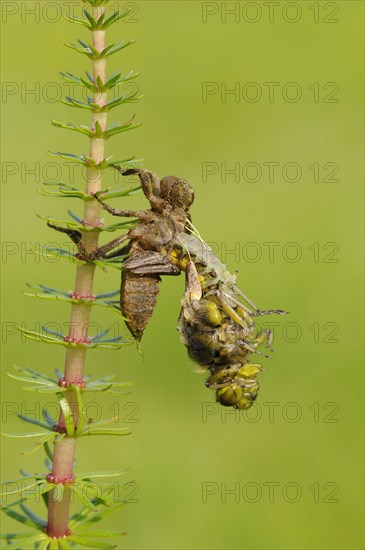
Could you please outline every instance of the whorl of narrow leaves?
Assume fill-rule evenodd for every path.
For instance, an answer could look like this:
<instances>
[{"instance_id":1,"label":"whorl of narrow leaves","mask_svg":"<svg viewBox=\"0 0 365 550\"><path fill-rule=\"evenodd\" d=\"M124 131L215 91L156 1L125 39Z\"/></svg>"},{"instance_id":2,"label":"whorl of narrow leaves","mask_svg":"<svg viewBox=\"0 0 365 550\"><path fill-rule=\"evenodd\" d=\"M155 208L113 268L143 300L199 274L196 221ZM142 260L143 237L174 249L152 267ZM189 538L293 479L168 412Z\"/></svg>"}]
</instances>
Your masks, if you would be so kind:
<instances>
[{"instance_id":1,"label":"whorl of narrow leaves","mask_svg":"<svg viewBox=\"0 0 365 550\"><path fill-rule=\"evenodd\" d=\"M129 14L130 10L127 9L121 12L114 12L110 17L106 17L104 12L97 20L85 9L83 11L84 19L68 16L66 18L72 22L77 23L87 28L92 31L97 30L105 30L115 23ZM100 7L107 4L109 0L103 1L89 1L87 2L95 7Z\"/></svg>"},{"instance_id":2,"label":"whorl of narrow leaves","mask_svg":"<svg viewBox=\"0 0 365 550\"><path fill-rule=\"evenodd\" d=\"M3 433L5 437L29 440L32 444L22 452L25 456L44 449L46 473L30 473L20 470L21 477L4 483L1 493L3 513L25 526L29 532L4 534L2 547L17 549L58 550L80 547L110 549L118 547L114 544L99 539L118 537L126 533L119 531L94 530L93 526L107 516L123 507L125 502L115 497L115 483L105 482L105 478L116 478L126 472L100 472L76 473L67 478L58 477L56 452L64 445L74 447L76 439L87 436L129 435L129 428L111 427L107 424L116 423L117 418L93 421L86 416L82 396L89 392L105 392L119 396L128 395L130 382L114 382L111 375L94 381L87 375L77 383L69 382L58 369L55 376L43 374L29 367L14 366L15 372L7 374L20 383L23 390L45 394L53 394L58 402L61 414L59 418L52 418L43 410L43 419L35 419L18 413L19 420L32 426L32 430L24 433ZM84 76L76 76L68 71L59 73L63 80L81 87L86 93L81 100L69 96L61 101L67 106L92 112L93 122L90 126L51 121L55 127L81 133L91 140L107 140L116 135L138 127L132 115L125 122L105 125L106 118L97 119L117 107L137 102L141 96L138 92L126 93L107 100L106 93L138 77L139 73L131 70L127 73L117 72L103 79L99 74L95 78L87 71ZM19 331L25 339L65 347L68 353L84 353L90 349L117 349L132 342L120 336L108 336L109 328L91 336L86 333L81 339L44 327L35 332L20 326ZM28 284L28 289L24 294L29 297L64 302L89 312L93 306L109 307L122 320L118 299L119 291L81 295L74 291L58 289L42 284ZM105 7L110 0L82 0L91 7L83 9L83 18L67 16L68 20L82 26L92 33L105 30L128 15L128 10L105 13ZM43 221L86 235L98 235L102 232L127 231L134 225L130 220L104 225L90 225L80 216L68 209L69 219L60 219L52 215L38 215ZM66 152L52 152L52 156L76 163L97 174L114 165L130 166L140 161L132 157L120 160L92 155L92 147L89 155ZM35 252L41 256L65 259L79 270L91 265L105 271L109 267L120 268L121 258L99 259L91 263L78 258L72 251L55 246L36 247ZM110 56L132 45L132 40L106 45L101 49L78 39L76 44L65 45L90 58L94 68ZM48 197L81 200L87 209L94 199L90 193L66 183L45 183L39 194ZM68 528L62 535L55 536L49 532L51 506L55 515L66 513L61 503L80 502L82 510L66 517ZM140 190L139 186L103 190L103 199L132 196ZM28 505L41 496L48 510L48 522L34 514Z\"/></svg>"},{"instance_id":3,"label":"whorl of narrow leaves","mask_svg":"<svg viewBox=\"0 0 365 550\"><path fill-rule=\"evenodd\" d=\"M109 139L110 137L119 133L134 129L140 126L139 124L132 126L132 119L122 124L112 124L108 130L103 131L99 123L97 121L93 130L85 126L77 126L70 123L66 123L66 124L52 120L52 124L56 127L71 130L86 135L90 139L94 138L101 139ZM75 104L71 106L78 107L82 107L79 105ZM91 109L92 111L96 111L95 109ZM99 110L102 112L102 109Z\"/></svg>"}]
</instances>

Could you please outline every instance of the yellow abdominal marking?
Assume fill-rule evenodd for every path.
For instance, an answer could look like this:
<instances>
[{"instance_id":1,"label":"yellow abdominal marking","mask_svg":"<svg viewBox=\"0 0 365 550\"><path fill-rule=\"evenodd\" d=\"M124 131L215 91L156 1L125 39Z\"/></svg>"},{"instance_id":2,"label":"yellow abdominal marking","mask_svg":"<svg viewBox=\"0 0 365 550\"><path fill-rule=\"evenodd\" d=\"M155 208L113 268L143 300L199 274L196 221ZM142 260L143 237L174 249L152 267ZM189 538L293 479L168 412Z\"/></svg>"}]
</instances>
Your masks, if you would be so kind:
<instances>
[{"instance_id":1,"label":"yellow abdominal marking","mask_svg":"<svg viewBox=\"0 0 365 550\"><path fill-rule=\"evenodd\" d=\"M179 267L182 271L186 272L187 268L188 265L191 260L189 256L184 254L183 258L179 257L179 250L175 249L170 252L170 256L173 263ZM202 284L204 282L204 278L202 275L198 274L199 280Z\"/></svg>"}]
</instances>

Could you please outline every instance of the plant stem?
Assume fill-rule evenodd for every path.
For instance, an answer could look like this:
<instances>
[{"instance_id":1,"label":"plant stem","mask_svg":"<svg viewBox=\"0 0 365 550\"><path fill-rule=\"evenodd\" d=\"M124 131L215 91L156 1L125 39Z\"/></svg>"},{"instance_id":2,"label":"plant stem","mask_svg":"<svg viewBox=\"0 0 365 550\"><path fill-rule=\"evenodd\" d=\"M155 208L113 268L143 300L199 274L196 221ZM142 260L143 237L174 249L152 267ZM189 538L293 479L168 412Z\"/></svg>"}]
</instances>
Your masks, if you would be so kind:
<instances>
[{"instance_id":1,"label":"plant stem","mask_svg":"<svg viewBox=\"0 0 365 550\"><path fill-rule=\"evenodd\" d=\"M70 505L70 489L65 487L63 497L61 501L54 500L56 489L51 492L49 498L47 532L49 536L58 538L69 534L68 528ZM59 481L73 479L73 465L76 447L76 438L66 436L63 440L55 444L52 474ZM64 379L67 384L73 383L77 384L83 380L86 350L76 347L67 349L65 361ZM71 340L82 340L87 338L90 313L90 306L74 304L71 311L70 329L69 334ZM80 296L88 296L92 294L95 266L92 262L77 266L76 272L75 293ZM84 223L89 226L98 227L100 223L100 206L97 200L84 202ZM86 192L90 194L101 190L102 184L102 171L93 167L89 167L87 173ZM97 163L101 162L104 157L105 143L103 139L91 138L89 155ZM98 247L99 231L88 231L83 233L82 239L84 246L90 252ZM106 58L98 60L93 60L93 76L95 85L98 76L104 83L106 79ZM95 29L92 33L92 44L100 53L105 47L105 31ZM73 414L74 423L77 427L78 411L75 391L69 390L65 394ZM106 129L107 113L94 112L92 119L92 129L98 121L103 131ZM102 107L106 101L106 93L99 94L95 93L93 100ZM104 12L104 7L94 7L92 10L94 19L98 19ZM59 425L64 427L64 420L61 413Z\"/></svg>"}]
</instances>

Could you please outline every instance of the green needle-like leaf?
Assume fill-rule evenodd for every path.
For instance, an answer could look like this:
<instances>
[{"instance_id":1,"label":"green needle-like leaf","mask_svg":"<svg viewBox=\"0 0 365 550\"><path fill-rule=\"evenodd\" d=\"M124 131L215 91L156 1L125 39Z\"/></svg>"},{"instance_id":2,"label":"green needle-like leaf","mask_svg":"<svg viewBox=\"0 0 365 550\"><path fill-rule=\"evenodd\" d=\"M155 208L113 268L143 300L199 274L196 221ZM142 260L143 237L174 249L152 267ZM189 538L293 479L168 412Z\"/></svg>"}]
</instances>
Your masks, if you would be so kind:
<instances>
[{"instance_id":1,"label":"green needle-like leaf","mask_svg":"<svg viewBox=\"0 0 365 550\"><path fill-rule=\"evenodd\" d=\"M97 121L96 120L95 125L94 134L96 138L102 139L103 137L103 130L99 122Z\"/></svg>"},{"instance_id":2,"label":"green needle-like leaf","mask_svg":"<svg viewBox=\"0 0 365 550\"><path fill-rule=\"evenodd\" d=\"M88 497L87 499L86 492L76 484L72 487L73 492L82 503L83 505L91 510L95 511L97 509L96 508L92 502Z\"/></svg>"},{"instance_id":3,"label":"green needle-like leaf","mask_svg":"<svg viewBox=\"0 0 365 550\"><path fill-rule=\"evenodd\" d=\"M90 87L91 90L93 88L92 87L91 83L86 80L85 82L82 78L76 76L71 73L66 71L67 72L59 72L59 76L65 80L67 82L84 86Z\"/></svg>"},{"instance_id":4,"label":"green needle-like leaf","mask_svg":"<svg viewBox=\"0 0 365 550\"><path fill-rule=\"evenodd\" d=\"M86 418L84 411L84 407L82 399L80 387L76 385L75 389L77 397L78 409L79 416L78 417L78 424L77 426L75 435L80 435L83 431Z\"/></svg>"},{"instance_id":5,"label":"green needle-like leaf","mask_svg":"<svg viewBox=\"0 0 365 550\"><path fill-rule=\"evenodd\" d=\"M93 112L97 112L101 111L101 107L96 103L95 103L91 100L86 102L77 100L73 98L67 96L64 100L61 100L62 103L68 106L76 108L80 108L92 111Z\"/></svg>"},{"instance_id":6,"label":"green needle-like leaf","mask_svg":"<svg viewBox=\"0 0 365 550\"><path fill-rule=\"evenodd\" d=\"M141 187L131 187L133 188L123 189L124 188L112 190L110 188L104 191L103 191L101 196L103 200L106 199L119 198L117 197L136 195L134 194L140 193Z\"/></svg>"},{"instance_id":7,"label":"green needle-like leaf","mask_svg":"<svg viewBox=\"0 0 365 550\"><path fill-rule=\"evenodd\" d=\"M52 152L50 151L49 153L51 157L52 156L66 160L81 164L86 167L91 166L96 164L94 159L91 158L84 155L79 156L74 154L68 153L56 152Z\"/></svg>"},{"instance_id":8,"label":"green needle-like leaf","mask_svg":"<svg viewBox=\"0 0 365 550\"><path fill-rule=\"evenodd\" d=\"M39 342L50 344L62 345L66 347L70 347L70 343L66 342L59 338L53 338L47 334L34 331L27 330L23 328L18 326L18 330L27 338L34 341Z\"/></svg>"},{"instance_id":9,"label":"green needle-like leaf","mask_svg":"<svg viewBox=\"0 0 365 550\"><path fill-rule=\"evenodd\" d=\"M121 42L117 42L108 46L101 52L100 57L107 57L116 53L122 50L135 43L135 40L129 40L131 41Z\"/></svg>"},{"instance_id":10,"label":"green needle-like leaf","mask_svg":"<svg viewBox=\"0 0 365 550\"><path fill-rule=\"evenodd\" d=\"M59 550L59 546L58 541L57 539L51 539L50 541L46 541L46 543L42 548L41 546L40 550Z\"/></svg>"},{"instance_id":11,"label":"green needle-like leaf","mask_svg":"<svg viewBox=\"0 0 365 550\"><path fill-rule=\"evenodd\" d=\"M77 479L79 479L100 478L119 477L123 475L128 471L126 470L122 471L95 471L83 473L77 473Z\"/></svg>"},{"instance_id":12,"label":"green needle-like leaf","mask_svg":"<svg viewBox=\"0 0 365 550\"><path fill-rule=\"evenodd\" d=\"M69 21L74 23L79 24L91 30L92 28L89 22L84 20L85 19L78 18L70 15L66 15L65 18ZM84 11L86 11L85 9Z\"/></svg>"},{"instance_id":13,"label":"green needle-like leaf","mask_svg":"<svg viewBox=\"0 0 365 550\"><path fill-rule=\"evenodd\" d=\"M70 437L74 437L75 435L75 425L73 419L72 411L68 402L61 392L56 394L59 400L59 403L64 417L67 435Z\"/></svg>"},{"instance_id":14,"label":"green needle-like leaf","mask_svg":"<svg viewBox=\"0 0 365 550\"><path fill-rule=\"evenodd\" d=\"M45 433L43 432L21 433L23 434L14 434L2 432L1 435L5 437L12 438L17 438L21 439L22 438L26 438L37 437L45 435Z\"/></svg>"},{"instance_id":15,"label":"green needle-like leaf","mask_svg":"<svg viewBox=\"0 0 365 550\"><path fill-rule=\"evenodd\" d=\"M43 481L37 480L32 483L27 485L24 480L20 480L20 482L16 483L16 487L14 488L11 487L16 482L8 482L4 484L4 488L1 490L0 495L3 497L18 494L22 494L22 500L30 496L34 493L33 489L39 486ZM10 488L6 490L6 485L10 485ZM28 496L24 497L25 493ZM12 506L15 504L13 502Z\"/></svg>"},{"instance_id":16,"label":"green needle-like leaf","mask_svg":"<svg viewBox=\"0 0 365 550\"><path fill-rule=\"evenodd\" d=\"M71 43L64 43L65 46L76 51L77 52L81 54L87 55L90 59L99 59L99 54L97 50L90 45L84 44L81 40L77 40L81 46L81 47L75 44Z\"/></svg>"},{"instance_id":17,"label":"green needle-like leaf","mask_svg":"<svg viewBox=\"0 0 365 550\"><path fill-rule=\"evenodd\" d=\"M72 535L68 537L68 541L69 540L77 544L82 546L86 546L88 548L97 548L107 550L112 550L118 547L117 545L114 545L106 543L94 541L92 539L80 537Z\"/></svg>"},{"instance_id":18,"label":"green needle-like leaf","mask_svg":"<svg viewBox=\"0 0 365 550\"><path fill-rule=\"evenodd\" d=\"M110 17L103 22L103 24L102 28L105 29L115 23L129 14L131 10L127 9L121 12L117 11L113 13Z\"/></svg>"},{"instance_id":19,"label":"green needle-like leaf","mask_svg":"<svg viewBox=\"0 0 365 550\"><path fill-rule=\"evenodd\" d=\"M121 436L130 435L131 431L127 428L105 429L94 429L91 427L89 427L84 429L83 436L88 435L106 435Z\"/></svg>"},{"instance_id":20,"label":"green needle-like leaf","mask_svg":"<svg viewBox=\"0 0 365 550\"><path fill-rule=\"evenodd\" d=\"M48 440L44 445L44 449L51 464L51 466L53 461L54 455L50 448Z\"/></svg>"},{"instance_id":21,"label":"green needle-like leaf","mask_svg":"<svg viewBox=\"0 0 365 550\"><path fill-rule=\"evenodd\" d=\"M91 511L90 509L86 508L80 512L73 515L70 522L70 528L76 530L78 526L86 523L90 523L94 524L114 513L126 505L125 501L121 501L117 502L110 506L106 507L103 501L96 499L93 503L96 509L95 511ZM110 489L111 494L114 489Z\"/></svg>"},{"instance_id":22,"label":"green needle-like leaf","mask_svg":"<svg viewBox=\"0 0 365 550\"><path fill-rule=\"evenodd\" d=\"M62 335L56 335L56 337L51 337L52 332L43 327L43 333L34 331L30 331L18 326L18 330L27 338L33 341L51 344L60 345L67 348L96 349L118 349L125 345L130 345L135 342L132 340L124 340L123 336L112 338L113 339L97 340L93 341L92 339L86 342L76 342L65 340ZM95 262L96 266L97 262Z\"/></svg>"},{"instance_id":23,"label":"green needle-like leaf","mask_svg":"<svg viewBox=\"0 0 365 550\"><path fill-rule=\"evenodd\" d=\"M79 531L78 529L77 534L77 536L81 536L98 537L114 537L123 536L127 534L125 531L97 531L93 530L92 532L85 531L87 532Z\"/></svg>"},{"instance_id":24,"label":"green needle-like leaf","mask_svg":"<svg viewBox=\"0 0 365 550\"><path fill-rule=\"evenodd\" d=\"M44 423L32 418L27 416L20 413L18 413L17 416L19 418L24 422L25 422L36 425L43 428L47 430L50 430L50 426Z\"/></svg>"},{"instance_id":25,"label":"green needle-like leaf","mask_svg":"<svg viewBox=\"0 0 365 550\"><path fill-rule=\"evenodd\" d=\"M114 108L124 104L138 102L143 96L142 94L138 95L138 91L133 93L125 96L121 96L115 99L108 102L101 108L100 109L101 112L108 112Z\"/></svg>"},{"instance_id":26,"label":"green needle-like leaf","mask_svg":"<svg viewBox=\"0 0 365 550\"><path fill-rule=\"evenodd\" d=\"M15 375L11 373L7 373L7 374L9 377L19 381L25 381L23 382L33 383L35 382L33 378L23 377ZM36 380L37 384L46 386L51 387L55 386L56 385L54 382L52 383L48 381Z\"/></svg>"},{"instance_id":27,"label":"green needle-like leaf","mask_svg":"<svg viewBox=\"0 0 365 550\"><path fill-rule=\"evenodd\" d=\"M44 444L57 436L56 432L53 433L45 435L37 442L27 451L23 451L22 454L24 455L28 455L32 454L44 446Z\"/></svg>"},{"instance_id":28,"label":"green needle-like leaf","mask_svg":"<svg viewBox=\"0 0 365 550\"><path fill-rule=\"evenodd\" d=\"M66 538L64 539L58 539L58 542L57 540L60 549L63 550L71 550L71 547Z\"/></svg>"},{"instance_id":29,"label":"green needle-like leaf","mask_svg":"<svg viewBox=\"0 0 365 550\"><path fill-rule=\"evenodd\" d=\"M44 257L49 260L50 258L67 260L71 263L77 264L78 265L82 265L86 263L85 261L79 259L73 254L67 250L52 246L41 246L34 249L34 253Z\"/></svg>"},{"instance_id":30,"label":"green needle-like leaf","mask_svg":"<svg viewBox=\"0 0 365 550\"><path fill-rule=\"evenodd\" d=\"M57 487L61 487L63 488L63 485L58 485L46 482L45 483L44 481L43 486L40 490L40 494L48 493L49 492L55 488ZM58 494L57 494L53 496L53 498L58 500ZM61 490L63 491L63 489Z\"/></svg>"},{"instance_id":31,"label":"green needle-like leaf","mask_svg":"<svg viewBox=\"0 0 365 550\"><path fill-rule=\"evenodd\" d=\"M36 526L40 529L42 529L46 526L47 522L32 512L25 504L21 503L20 502L20 507L25 514L34 524Z\"/></svg>"},{"instance_id":32,"label":"green needle-like leaf","mask_svg":"<svg viewBox=\"0 0 365 550\"><path fill-rule=\"evenodd\" d=\"M47 381L51 383L53 383L57 382L57 379L44 374L37 371L29 367L20 367L16 365L14 365L14 370L15 370L22 373L27 375L35 380L40 380Z\"/></svg>"},{"instance_id":33,"label":"green needle-like leaf","mask_svg":"<svg viewBox=\"0 0 365 550\"><path fill-rule=\"evenodd\" d=\"M44 182L43 184L48 187L53 186L57 186L59 191L54 191L46 189L41 189L37 191L41 195L60 198L78 198L84 201L89 201L94 200L94 197L75 188L63 183L52 183Z\"/></svg>"},{"instance_id":34,"label":"green needle-like leaf","mask_svg":"<svg viewBox=\"0 0 365 550\"><path fill-rule=\"evenodd\" d=\"M0 537L7 541L6 549L15 550L35 548L39 549L39 544L45 541L50 541L49 537L43 533L35 535L31 533L26 533L22 534L11 534L2 536Z\"/></svg>"},{"instance_id":35,"label":"green needle-like leaf","mask_svg":"<svg viewBox=\"0 0 365 550\"><path fill-rule=\"evenodd\" d=\"M38 190L38 193L45 196L65 198L77 198L86 201L92 201L96 199L92 195L85 193L63 183L45 183L43 184L48 187L53 186L58 186L58 191L53 191L46 189ZM141 187L132 187L130 188L121 188L113 190L109 189L103 192L103 199L118 198L118 197L131 196L139 193ZM102 161L102 165L98 165L98 169L104 169L112 165L118 163L127 167L132 163L133 159L125 161L112 162ZM141 161L134 161L133 164L134 165Z\"/></svg>"},{"instance_id":36,"label":"green needle-like leaf","mask_svg":"<svg viewBox=\"0 0 365 550\"><path fill-rule=\"evenodd\" d=\"M56 289L49 289L43 285L34 285L26 284L29 288L33 289L33 292L24 292L24 295L31 297L35 297L47 300L55 300L73 304L85 305L90 307L94 306L98 306L112 308L113 312L117 313L122 319L123 317L120 312L119 300L108 300L102 299L108 297L119 296L120 292L119 290L115 292L96 295L95 299L87 298L76 298L70 297L69 293ZM47 382L49 389L55 389L58 385L58 380L55 379L50 382L46 381L42 382L44 386L44 391L47 391L46 384ZM31 378L23 377L21 380L21 377L10 374L8 375L19 380L29 382L36 382L38 385L38 381Z\"/></svg>"},{"instance_id":37,"label":"green needle-like leaf","mask_svg":"<svg viewBox=\"0 0 365 550\"><path fill-rule=\"evenodd\" d=\"M85 126L76 126L70 123L63 123L53 120L51 120L51 124L56 127L59 128L66 129L78 132L83 134L90 138L92 138L94 134L92 130Z\"/></svg>"},{"instance_id":38,"label":"green needle-like leaf","mask_svg":"<svg viewBox=\"0 0 365 550\"><path fill-rule=\"evenodd\" d=\"M92 30L97 28L98 21L101 20L100 22L101 24L104 19L105 15L103 12L99 18L99 20L97 20L89 13L87 9L85 9L84 8L83 13L85 17L88 21L89 25L88 25L91 30L92 28Z\"/></svg>"},{"instance_id":39,"label":"green needle-like leaf","mask_svg":"<svg viewBox=\"0 0 365 550\"><path fill-rule=\"evenodd\" d=\"M116 85L130 81L138 77L139 73L132 70L123 75L119 72L112 75L103 83L101 79L97 81L96 86L93 82L91 83L86 81L82 78L79 79L81 84L92 90L95 93L102 93L114 88Z\"/></svg>"},{"instance_id":40,"label":"green needle-like leaf","mask_svg":"<svg viewBox=\"0 0 365 550\"><path fill-rule=\"evenodd\" d=\"M100 231L103 229L99 227L94 227L83 225L83 224L73 220L54 218L54 217L39 215L41 214L36 214L37 217L46 221L52 224L60 225L61 224L69 229L76 230L84 232L85 231Z\"/></svg>"},{"instance_id":41,"label":"green needle-like leaf","mask_svg":"<svg viewBox=\"0 0 365 550\"><path fill-rule=\"evenodd\" d=\"M131 123L127 123L127 124L111 126L108 130L104 131L103 135L104 139L108 139L111 137L120 133L135 129L141 126L143 124L141 123L132 126Z\"/></svg>"}]
</instances>

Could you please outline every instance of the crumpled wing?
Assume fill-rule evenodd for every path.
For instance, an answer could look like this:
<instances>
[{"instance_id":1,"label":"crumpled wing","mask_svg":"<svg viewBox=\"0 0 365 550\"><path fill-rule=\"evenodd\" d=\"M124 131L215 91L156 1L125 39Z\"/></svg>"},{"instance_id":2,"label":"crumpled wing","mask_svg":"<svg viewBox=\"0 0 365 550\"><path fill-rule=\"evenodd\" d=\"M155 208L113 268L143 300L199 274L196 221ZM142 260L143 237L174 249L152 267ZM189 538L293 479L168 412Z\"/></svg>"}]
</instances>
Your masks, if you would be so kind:
<instances>
[{"instance_id":1,"label":"crumpled wing","mask_svg":"<svg viewBox=\"0 0 365 550\"><path fill-rule=\"evenodd\" d=\"M123 269L127 270L135 274L144 275L158 274L175 275L180 275L180 268L172 262L172 260L165 254L153 251L138 251L140 252L135 252L123 262Z\"/></svg>"}]
</instances>

